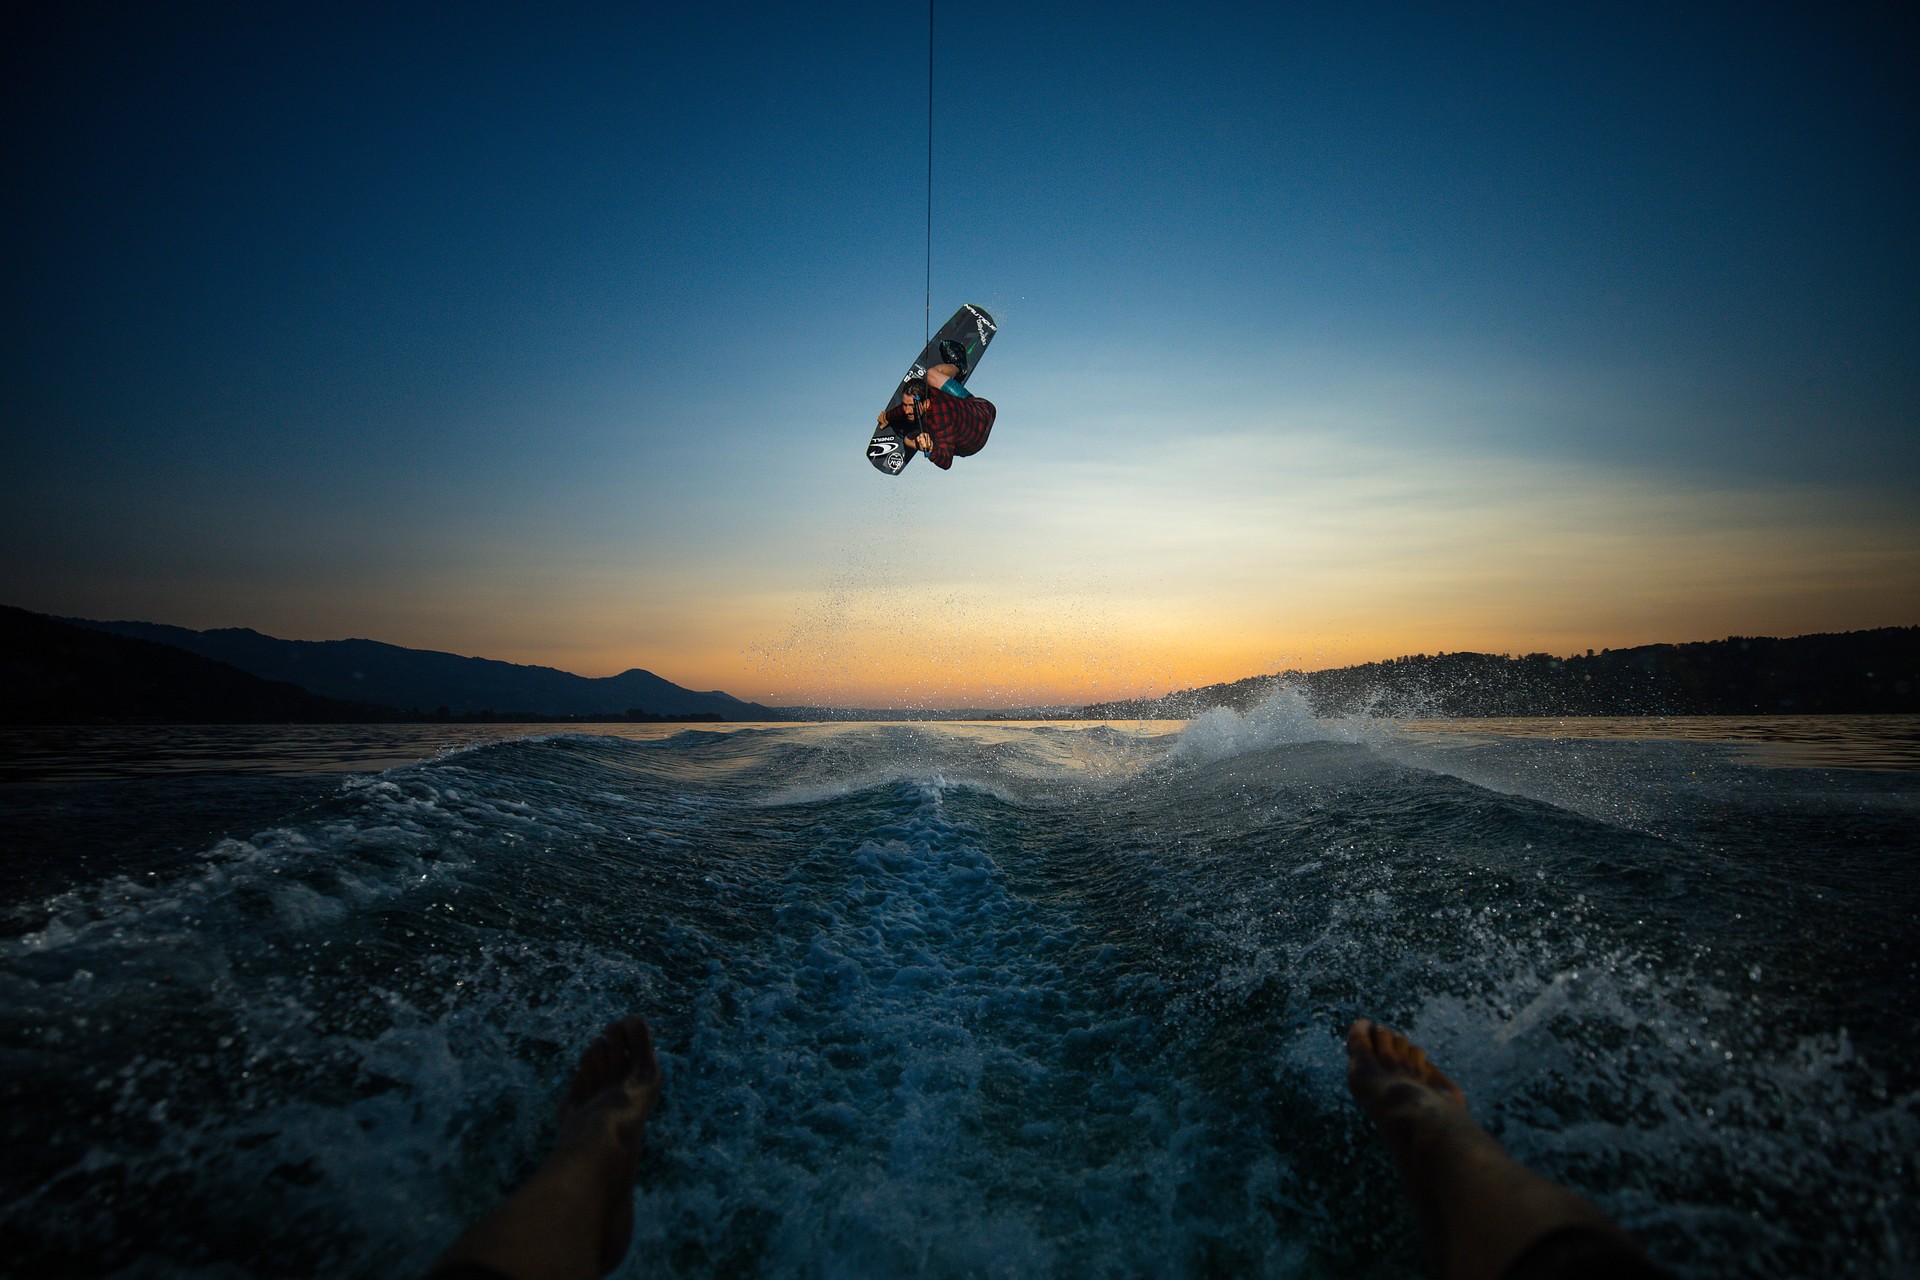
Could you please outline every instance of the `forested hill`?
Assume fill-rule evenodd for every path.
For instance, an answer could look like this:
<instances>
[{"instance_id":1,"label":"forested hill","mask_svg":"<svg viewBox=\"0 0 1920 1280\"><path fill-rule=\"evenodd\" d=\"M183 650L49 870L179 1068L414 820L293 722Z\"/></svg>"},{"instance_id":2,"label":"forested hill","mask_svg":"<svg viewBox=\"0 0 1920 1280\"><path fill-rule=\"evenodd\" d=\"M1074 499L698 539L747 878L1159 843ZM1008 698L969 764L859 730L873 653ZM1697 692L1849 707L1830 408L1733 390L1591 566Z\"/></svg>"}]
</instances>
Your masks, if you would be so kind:
<instances>
[{"instance_id":1,"label":"forested hill","mask_svg":"<svg viewBox=\"0 0 1920 1280\"><path fill-rule=\"evenodd\" d=\"M322 697L289 683L264 680L226 664L156 642L98 632L16 608L0 606L0 724L183 723L344 723L400 719L393 708Z\"/></svg>"},{"instance_id":2,"label":"forested hill","mask_svg":"<svg viewBox=\"0 0 1920 1280\"><path fill-rule=\"evenodd\" d=\"M1423 654L1332 670L1278 673L1172 693L1159 698L1092 704L1080 711L1085 719L1186 718L1216 706L1249 709L1283 686L1299 689L1323 717L1369 710L1391 715L1502 716L1890 713L1920 712L1920 626L1788 638L1734 637L1719 641L1649 645L1562 658L1549 655Z\"/></svg>"},{"instance_id":3,"label":"forested hill","mask_svg":"<svg viewBox=\"0 0 1920 1280\"><path fill-rule=\"evenodd\" d=\"M142 623L101 624L54 618L11 607L0 607L0 724L514 721L712 721L774 718L768 709L724 694L689 691L642 670L596 681L548 669L406 649L367 641L291 642L241 630L197 632Z\"/></svg>"},{"instance_id":4,"label":"forested hill","mask_svg":"<svg viewBox=\"0 0 1920 1280\"><path fill-rule=\"evenodd\" d=\"M488 715L509 710L559 718L600 716L629 709L649 715L743 721L777 719L769 709L718 691L691 691L643 669L634 669L612 677L589 678L550 668L409 648L363 639L320 641L285 640L240 627L203 631L143 622L64 619L80 626L169 645L227 664L265 680L289 682L323 697L379 703L425 717Z\"/></svg>"}]
</instances>

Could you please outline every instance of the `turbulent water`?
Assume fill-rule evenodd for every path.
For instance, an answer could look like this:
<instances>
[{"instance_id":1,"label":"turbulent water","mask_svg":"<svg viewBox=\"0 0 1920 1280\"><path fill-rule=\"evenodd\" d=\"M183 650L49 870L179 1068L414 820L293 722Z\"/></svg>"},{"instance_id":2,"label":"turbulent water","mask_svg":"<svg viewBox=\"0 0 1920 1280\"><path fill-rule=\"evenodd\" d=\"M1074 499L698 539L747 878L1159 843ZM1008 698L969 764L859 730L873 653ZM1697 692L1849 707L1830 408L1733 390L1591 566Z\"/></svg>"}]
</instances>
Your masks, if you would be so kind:
<instances>
[{"instance_id":1,"label":"turbulent water","mask_svg":"<svg viewBox=\"0 0 1920 1280\"><path fill-rule=\"evenodd\" d=\"M36 775L17 737L0 799L7 905L0 919L0 1051L5 1053L0 1245L11 1275L398 1275L417 1272L538 1157L572 1056L612 1017L640 1010L655 1024L669 1083L643 1159L628 1276L1398 1276L1422 1273L1387 1160L1344 1093L1341 1033L1360 1014L1408 1029L1465 1087L1475 1112L1522 1160L1592 1196L1681 1275L1905 1275L1919 1265L1920 1029L1915 939L1920 897L1920 771L1768 766L1729 742L1424 734L1376 724L1319 724L1284 700L1248 718L1217 711L1187 726L786 726L633 738L563 735L483 742L377 772L372 748L325 764L262 740L237 754L284 768L145 769L133 739L65 744L68 767Z\"/></svg>"}]
</instances>

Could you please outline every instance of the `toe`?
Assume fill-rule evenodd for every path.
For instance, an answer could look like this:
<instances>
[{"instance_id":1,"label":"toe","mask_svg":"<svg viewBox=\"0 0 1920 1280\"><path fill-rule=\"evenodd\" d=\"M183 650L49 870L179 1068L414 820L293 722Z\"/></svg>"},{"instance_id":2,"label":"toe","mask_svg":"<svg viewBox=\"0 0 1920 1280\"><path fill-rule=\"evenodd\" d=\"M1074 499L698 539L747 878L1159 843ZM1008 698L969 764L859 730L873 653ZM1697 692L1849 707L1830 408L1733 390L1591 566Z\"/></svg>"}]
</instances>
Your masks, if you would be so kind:
<instances>
[{"instance_id":1,"label":"toe","mask_svg":"<svg viewBox=\"0 0 1920 1280\"><path fill-rule=\"evenodd\" d=\"M1356 1019L1349 1028L1346 1039L1346 1046L1350 1057L1361 1053L1372 1054L1370 1035L1373 1026L1367 1019Z\"/></svg>"},{"instance_id":2,"label":"toe","mask_svg":"<svg viewBox=\"0 0 1920 1280\"><path fill-rule=\"evenodd\" d=\"M629 1016L611 1029L610 1039L617 1039L621 1048L624 1070L623 1074L644 1081L652 1079L659 1072L649 1025L641 1017Z\"/></svg>"}]
</instances>

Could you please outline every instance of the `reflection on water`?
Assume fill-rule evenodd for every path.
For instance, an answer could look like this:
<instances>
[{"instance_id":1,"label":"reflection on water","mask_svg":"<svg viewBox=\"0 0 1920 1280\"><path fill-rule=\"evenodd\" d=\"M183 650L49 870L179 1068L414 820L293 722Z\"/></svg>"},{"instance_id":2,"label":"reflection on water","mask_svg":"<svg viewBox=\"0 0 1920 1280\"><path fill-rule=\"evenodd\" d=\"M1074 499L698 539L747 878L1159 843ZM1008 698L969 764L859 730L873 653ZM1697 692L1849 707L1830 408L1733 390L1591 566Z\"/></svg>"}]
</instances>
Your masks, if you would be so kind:
<instances>
[{"instance_id":1,"label":"reflection on water","mask_svg":"<svg viewBox=\"0 0 1920 1280\"><path fill-rule=\"evenodd\" d=\"M0 783L75 783L206 774L303 776L380 771L495 742L563 735L603 736L636 741L659 741L680 733L806 728L812 738L862 733L874 727L866 722L794 723L684 723L565 722L542 724L177 725L0 727ZM940 732L986 739L1043 722L939 722ZM1130 737L1156 736L1180 731L1185 721L1128 721L1122 725ZM1091 729L1106 721L1044 722L1044 727L1067 731Z\"/></svg>"},{"instance_id":2,"label":"reflection on water","mask_svg":"<svg viewBox=\"0 0 1920 1280\"><path fill-rule=\"evenodd\" d=\"M205 774L260 774L284 776L376 772L492 742L560 734L605 736L653 742L690 730L723 732L776 726L741 724L611 723L436 725L45 726L0 729L0 783L83 782ZM1920 715L1827 716L1565 717L1416 720L1399 726L1397 732L1426 746L1479 746L1499 739L1668 740L1731 745L1739 762L1784 767L1920 770ZM1179 732L1184 721L1126 721L1110 723L1136 737ZM974 725L941 721L943 734L988 734L1038 723L995 722ZM814 734L858 733L872 727L853 721L808 726ZM1060 733L1091 729L1107 721L1044 722Z\"/></svg>"},{"instance_id":3,"label":"reflection on water","mask_svg":"<svg viewBox=\"0 0 1920 1280\"><path fill-rule=\"evenodd\" d=\"M1734 758L1744 763L1781 767L1920 770L1920 715L1832 715L1828 716L1732 716L1473 718L1414 721L1402 726L1402 732L1433 745L1477 745L1501 738L1541 738L1565 740L1668 740L1728 744L1737 748Z\"/></svg>"},{"instance_id":4,"label":"reflection on water","mask_svg":"<svg viewBox=\"0 0 1920 1280\"><path fill-rule=\"evenodd\" d=\"M75 782L202 773L299 775L379 771L491 742L560 733L605 735L637 740L658 740L690 727L680 723L612 723L448 725L444 724L52 726L0 729L0 782ZM743 727L702 725L704 729Z\"/></svg>"},{"instance_id":5,"label":"reflection on water","mask_svg":"<svg viewBox=\"0 0 1920 1280\"><path fill-rule=\"evenodd\" d=\"M920 724L381 726L31 730L0 737L0 1025L4 1273L60 1276L415 1275L550 1142L557 1065L609 1018L640 1008L655 1018L672 1092L650 1137L629 1276L1421 1275L1390 1168L1342 1086L1341 1033L1361 1013L1405 1026L1449 1066L1509 1150L1613 1212L1680 1276L1906 1275L1920 1250L1910 1156L1920 1145L1913 921L1920 916L1920 770L1755 769L1732 755L1781 747L1880 762L1912 754L1914 720L1315 722L1297 696L1187 724Z\"/></svg>"}]
</instances>

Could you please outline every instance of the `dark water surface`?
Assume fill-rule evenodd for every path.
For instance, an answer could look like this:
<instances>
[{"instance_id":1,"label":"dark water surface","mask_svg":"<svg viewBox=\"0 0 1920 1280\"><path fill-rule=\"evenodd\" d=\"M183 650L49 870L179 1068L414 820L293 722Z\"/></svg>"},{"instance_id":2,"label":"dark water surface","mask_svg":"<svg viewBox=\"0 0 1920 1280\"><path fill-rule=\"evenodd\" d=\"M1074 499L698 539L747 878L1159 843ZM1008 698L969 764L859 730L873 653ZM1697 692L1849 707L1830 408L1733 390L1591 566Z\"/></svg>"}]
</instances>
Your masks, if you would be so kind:
<instances>
[{"instance_id":1,"label":"dark water surface","mask_svg":"<svg viewBox=\"0 0 1920 1280\"><path fill-rule=\"evenodd\" d=\"M630 1275L957 1276L1420 1275L1393 1175L1344 1093L1340 1032L1361 1013L1409 1029L1464 1086L1476 1112L1519 1157L1594 1197L1682 1275L1912 1275L1920 1245L1920 1001L1920 737L1911 718L1654 722L1317 723L1285 699L1245 717L1217 711L1187 725L817 725L542 734L522 726L11 731L0 738L1 1248L14 1275L400 1275L418 1271L541 1152L569 1058L608 1019L639 1009L656 1023L670 1080L641 1179Z\"/></svg>"}]
</instances>

